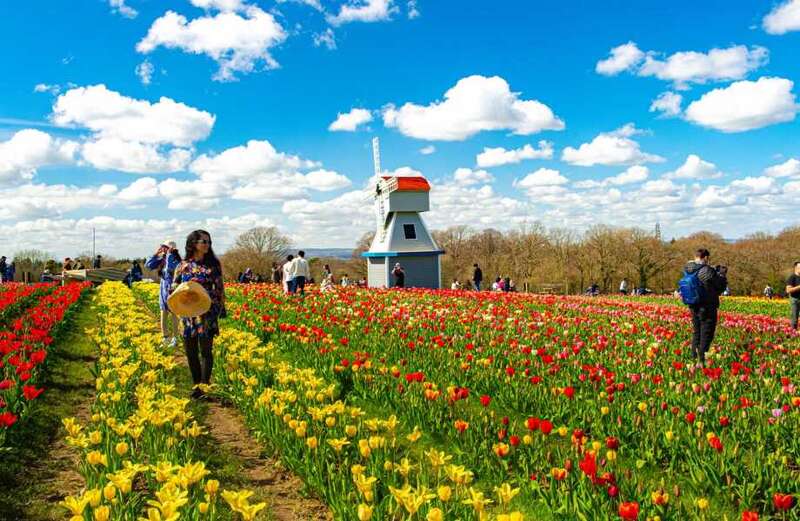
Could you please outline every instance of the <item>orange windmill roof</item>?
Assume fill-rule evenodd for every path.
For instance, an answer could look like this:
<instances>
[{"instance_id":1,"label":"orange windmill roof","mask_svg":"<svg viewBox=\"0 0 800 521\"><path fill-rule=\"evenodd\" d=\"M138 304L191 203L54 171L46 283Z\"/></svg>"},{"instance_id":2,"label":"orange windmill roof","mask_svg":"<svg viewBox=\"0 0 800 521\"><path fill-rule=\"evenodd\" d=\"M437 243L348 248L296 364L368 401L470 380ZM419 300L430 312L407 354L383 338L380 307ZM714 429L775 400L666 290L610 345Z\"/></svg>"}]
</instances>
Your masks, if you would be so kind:
<instances>
[{"instance_id":1,"label":"orange windmill roof","mask_svg":"<svg viewBox=\"0 0 800 521\"><path fill-rule=\"evenodd\" d=\"M424 177L420 176L383 176L383 180L394 180L396 183L395 191L414 191L418 192L422 191L426 192L430 191L430 185Z\"/></svg>"}]
</instances>

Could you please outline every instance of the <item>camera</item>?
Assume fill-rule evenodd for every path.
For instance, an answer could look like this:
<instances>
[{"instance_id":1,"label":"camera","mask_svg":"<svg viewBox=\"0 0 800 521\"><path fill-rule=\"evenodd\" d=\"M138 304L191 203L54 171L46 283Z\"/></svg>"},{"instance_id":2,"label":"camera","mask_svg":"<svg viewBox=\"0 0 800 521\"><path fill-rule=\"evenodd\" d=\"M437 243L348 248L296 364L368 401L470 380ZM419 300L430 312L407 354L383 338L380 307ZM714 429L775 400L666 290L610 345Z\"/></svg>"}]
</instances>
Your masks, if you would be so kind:
<instances>
[{"instance_id":1,"label":"camera","mask_svg":"<svg viewBox=\"0 0 800 521\"><path fill-rule=\"evenodd\" d=\"M715 270L722 276L726 276L728 271L728 267L723 265L716 265Z\"/></svg>"}]
</instances>

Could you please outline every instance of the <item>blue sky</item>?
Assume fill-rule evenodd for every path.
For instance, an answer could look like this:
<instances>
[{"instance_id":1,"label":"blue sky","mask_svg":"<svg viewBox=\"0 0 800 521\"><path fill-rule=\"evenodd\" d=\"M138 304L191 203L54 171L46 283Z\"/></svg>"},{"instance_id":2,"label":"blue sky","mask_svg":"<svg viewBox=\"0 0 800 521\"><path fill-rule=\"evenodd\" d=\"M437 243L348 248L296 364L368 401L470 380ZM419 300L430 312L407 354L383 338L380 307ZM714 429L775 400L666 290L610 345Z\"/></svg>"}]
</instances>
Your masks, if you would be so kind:
<instances>
[{"instance_id":1,"label":"blue sky","mask_svg":"<svg viewBox=\"0 0 800 521\"><path fill-rule=\"evenodd\" d=\"M0 41L9 51L0 83L0 195L7 203L0 213L10 233L0 237L0 251L7 254L30 245L64 256L87 250L91 227L97 228L101 251L118 255L144 254L166 237L179 239L197 226L209 229L222 248L251 225L276 225L301 246L350 246L373 224L371 203L361 195L372 172L370 139L380 136L384 168L405 175L423 174L433 181L431 228L463 223L476 228L510 228L536 222L580 230L595 223L650 226L660 220L666 235L681 235L706 227L735 238L757 230L776 231L793 223L800 186L796 57L800 44L800 0L777 2L478 1L384 0L184 0L83 0L6 2L0 8ZM371 120L336 132L329 128L338 116L352 111ZM479 157L484 148L504 148Z\"/></svg>"}]
</instances>

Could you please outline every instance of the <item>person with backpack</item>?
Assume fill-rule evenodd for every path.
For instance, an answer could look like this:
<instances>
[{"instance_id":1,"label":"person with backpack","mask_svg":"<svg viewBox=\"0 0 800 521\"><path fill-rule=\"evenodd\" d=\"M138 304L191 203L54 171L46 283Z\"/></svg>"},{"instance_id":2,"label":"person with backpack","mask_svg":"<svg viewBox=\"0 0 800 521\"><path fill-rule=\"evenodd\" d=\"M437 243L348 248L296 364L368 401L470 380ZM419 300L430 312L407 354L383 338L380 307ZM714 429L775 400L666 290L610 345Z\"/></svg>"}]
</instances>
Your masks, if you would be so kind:
<instances>
[{"instance_id":1,"label":"person with backpack","mask_svg":"<svg viewBox=\"0 0 800 521\"><path fill-rule=\"evenodd\" d=\"M790 302L790 321L792 329L797 329L798 323L798 316L800 313L800 260L794 263L793 273L787 280L785 290Z\"/></svg>"},{"instance_id":2,"label":"person with backpack","mask_svg":"<svg viewBox=\"0 0 800 521\"><path fill-rule=\"evenodd\" d=\"M694 260L687 263L679 284L679 290L683 303L688 306L692 316L693 333L692 340L692 356L697 359L700 365L705 366L705 355L713 341L715 334L718 317L718 310L720 303L720 296L727 287L727 267L723 266L712 267L709 263L710 253L706 248L696 250Z\"/></svg>"}]
</instances>

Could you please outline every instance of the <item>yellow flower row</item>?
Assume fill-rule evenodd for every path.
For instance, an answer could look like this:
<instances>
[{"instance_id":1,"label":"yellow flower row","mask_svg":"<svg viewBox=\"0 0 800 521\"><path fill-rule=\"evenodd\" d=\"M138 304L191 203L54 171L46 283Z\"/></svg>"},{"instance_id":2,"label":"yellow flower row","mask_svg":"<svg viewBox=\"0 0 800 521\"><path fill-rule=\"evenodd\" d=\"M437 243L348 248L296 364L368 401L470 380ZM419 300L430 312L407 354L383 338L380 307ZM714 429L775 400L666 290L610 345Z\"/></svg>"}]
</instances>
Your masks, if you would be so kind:
<instances>
[{"instance_id":1,"label":"yellow flower row","mask_svg":"<svg viewBox=\"0 0 800 521\"><path fill-rule=\"evenodd\" d=\"M312 369L295 367L282 359L272 344L264 345L254 334L223 327L214 347L224 358L224 364L216 377L221 393L230 396L246 415L252 427L269 437L290 465L322 493L337 518L367 520L401 516L437 521L451 517L489 519L489 506L496 502L501 508L495 519L522 521L524 516L518 512L503 513L520 490L504 484L494 489L495 501L475 487L473 473L462 466L452 463L453 456L433 448L426 448L417 443L422 435L418 428L405 432L394 414L385 418L371 417L361 408L348 405L337 397L336 385L324 380Z\"/></svg>"},{"instance_id":2,"label":"yellow flower row","mask_svg":"<svg viewBox=\"0 0 800 521\"><path fill-rule=\"evenodd\" d=\"M71 520L117 520L172 521L180 519L216 519L219 496L245 520L253 519L266 504L251 505L248 500L252 493L247 491L219 491L220 482L208 478L209 472L202 461L196 461L195 439L203 434L203 429L188 409L189 399L176 397L172 372L178 369L175 359L160 344L160 336L152 331L153 318L144 311L129 289L120 283L104 283L96 292L94 304L99 310L99 327L85 331L98 347L99 353L95 382L96 396L89 421L83 424L74 418L63 419L68 444L82 453L80 472L87 483L82 494L67 497L62 504L71 514Z\"/></svg>"}]
</instances>

